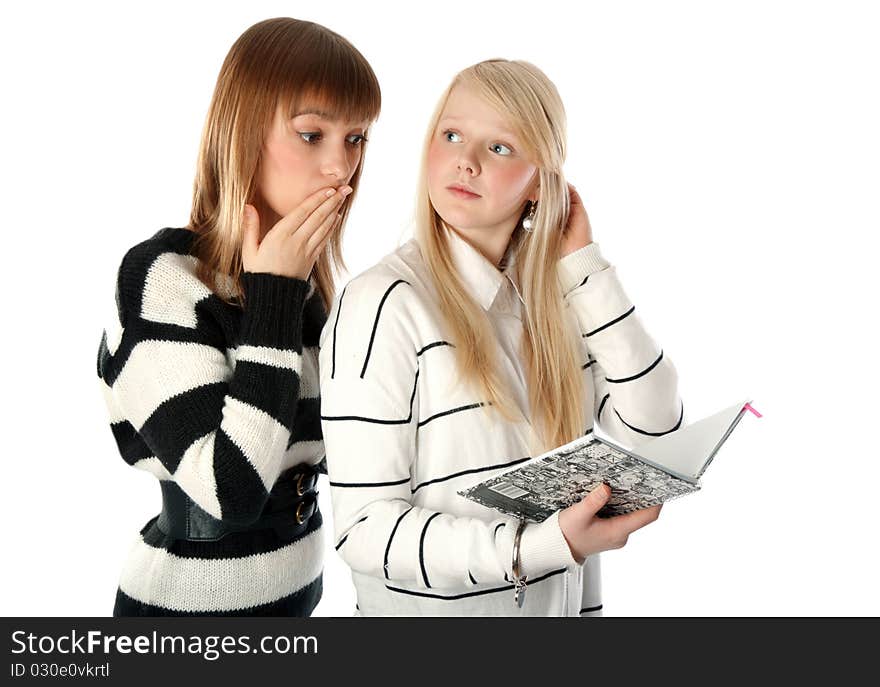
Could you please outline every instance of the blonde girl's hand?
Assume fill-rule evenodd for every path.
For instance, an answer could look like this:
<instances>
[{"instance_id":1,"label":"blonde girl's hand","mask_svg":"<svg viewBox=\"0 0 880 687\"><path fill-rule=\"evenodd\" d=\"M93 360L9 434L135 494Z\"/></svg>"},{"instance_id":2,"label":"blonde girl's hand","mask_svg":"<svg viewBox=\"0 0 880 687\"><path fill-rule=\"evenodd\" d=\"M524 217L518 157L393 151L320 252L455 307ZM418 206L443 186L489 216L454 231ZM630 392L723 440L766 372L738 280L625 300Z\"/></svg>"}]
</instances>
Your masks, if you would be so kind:
<instances>
[{"instance_id":1,"label":"blonde girl's hand","mask_svg":"<svg viewBox=\"0 0 880 687\"><path fill-rule=\"evenodd\" d=\"M606 550L622 548L627 542L628 536L633 532L653 522L658 518L662 504L623 515L606 518L600 518L596 516L611 496L610 488L603 484L593 490L581 501L559 512L559 525L574 557L578 562L582 562L586 556Z\"/></svg>"},{"instance_id":2,"label":"blonde girl's hand","mask_svg":"<svg viewBox=\"0 0 880 687\"><path fill-rule=\"evenodd\" d=\"M263 273L306 280L332 232L340 220L339 208L344 200L352 191L351 187L343 186L338 190L330 188L321 189L304 200L298 207L282 218L260 239L260 220L256 209L251 205L246 205L244 211L242 255L243 271Z\"/></svg>"},{"instance_id":3,"label":"blonde girl's hand","mask_svg":"<svg viewBox=\"0 0 880 687\"><path fill-rule=\"evenodd\" d=\"M564 230L560 253L561 258L573 252L588 245L593 242L592 231L588 216L581 198L573 185L568 184L570 203L570 209L568 221Z\"/></svg>"}]
</instances>

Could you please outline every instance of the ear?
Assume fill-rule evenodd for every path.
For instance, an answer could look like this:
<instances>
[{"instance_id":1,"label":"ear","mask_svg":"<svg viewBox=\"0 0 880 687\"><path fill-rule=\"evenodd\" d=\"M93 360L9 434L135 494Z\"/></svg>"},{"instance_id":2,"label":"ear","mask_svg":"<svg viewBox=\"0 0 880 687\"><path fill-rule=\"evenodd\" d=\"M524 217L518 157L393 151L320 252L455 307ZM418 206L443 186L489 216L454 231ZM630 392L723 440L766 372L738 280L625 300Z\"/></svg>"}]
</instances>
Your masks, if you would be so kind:
<instances>
[{"instance_id":1,"label":"ear","mask_svg":"<svg viewBox=\"0 0 880 687\"><path fill-rule=\"evenodd\" d=\"M538 172L536 171L532 182L532 186L528 195L527 199L533 203L534 203L540 200L540 184Z\"/></svg>"}]
</instances>

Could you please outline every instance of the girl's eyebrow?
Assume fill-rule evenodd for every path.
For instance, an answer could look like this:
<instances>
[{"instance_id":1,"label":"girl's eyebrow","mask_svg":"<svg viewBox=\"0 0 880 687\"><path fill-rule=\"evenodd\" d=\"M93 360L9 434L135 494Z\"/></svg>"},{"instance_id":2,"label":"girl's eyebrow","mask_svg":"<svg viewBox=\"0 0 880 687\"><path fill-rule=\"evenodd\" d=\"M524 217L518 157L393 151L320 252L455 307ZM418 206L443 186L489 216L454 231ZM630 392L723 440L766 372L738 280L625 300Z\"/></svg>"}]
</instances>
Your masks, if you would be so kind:
<instances>
[{"instance_id":1,"label":"girl's eyebrow","mask_svg":"<svg viewBox=\"0 0 880 687\"><path fill-rule=\"evenodd\" d=\"M314 115L326 120L333 121L337 118L332 115L324 111L316 109L305 109L293 115L294 119L296 117L308 115Z\"/></svg>"},{"instance_id":2,"label":"girl's eyebrow","mask_svg":"<svg viewBox=\"0 0 880 687\"><path fill-rule=\"evenodd\" d=\"M309 109L296 113L290 119L294 119L300 116L304 116L313 115L333 124L339 123L343 123L339 118L324 111L313 109ZM347 123L351 129L363 129L365 130L369 128L369 122L347 122Z\"/></svg>"}]
</instances>

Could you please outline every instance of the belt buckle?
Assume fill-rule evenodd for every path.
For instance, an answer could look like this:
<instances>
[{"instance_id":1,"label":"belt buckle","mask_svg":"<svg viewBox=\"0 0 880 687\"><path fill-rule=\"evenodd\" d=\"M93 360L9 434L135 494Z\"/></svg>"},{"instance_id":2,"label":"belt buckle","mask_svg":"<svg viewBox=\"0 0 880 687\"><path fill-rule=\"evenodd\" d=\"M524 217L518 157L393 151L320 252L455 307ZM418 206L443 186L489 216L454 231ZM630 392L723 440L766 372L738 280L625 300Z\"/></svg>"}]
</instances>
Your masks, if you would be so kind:
<instances>
[{"instance_id":1,"label":"belt buckle","mask_svg":"<svg viewBox=\"0 0 880 687\"><path fill-rule=\"evenodd\" d=\"M307 473L303 472L298 476L296 484L296 492L297 496L303 496L308 491L313 488L316 482L316 475L313 473Z\"/></svg>"},{"instance_id":2,"label":"belt buckle","mask_svg":"<svg viewBox=\"0 0 880 687\"><path fill-rule=\"evenodd\" d=\"M312 497L299 502L297 506L295 515L297 524L302 525L313 515L316 509L316 499Z\"/></svg>"}]
</instances>

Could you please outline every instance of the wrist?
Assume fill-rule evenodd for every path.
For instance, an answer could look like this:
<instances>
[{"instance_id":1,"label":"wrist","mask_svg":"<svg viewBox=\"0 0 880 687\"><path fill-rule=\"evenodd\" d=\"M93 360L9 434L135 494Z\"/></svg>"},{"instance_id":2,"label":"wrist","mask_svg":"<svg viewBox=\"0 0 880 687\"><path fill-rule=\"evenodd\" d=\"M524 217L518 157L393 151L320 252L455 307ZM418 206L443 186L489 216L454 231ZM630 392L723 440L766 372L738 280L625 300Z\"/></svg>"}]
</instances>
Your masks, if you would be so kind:
<instances>
[{"instance_id":1,"label":"wrist","mask_svg":"<svg viewBox=\"0 0 880 687\"><path fill-rule=\"evenodd\" d=\"M558 511L540 524L528 524L522 534L520 547L521 567L521 574L527 576L531 579L543 573L561 568L575 566L577 562L568 543L563 534L559 524Z\"/></svg>"},{"instance_id":2,"label":"wrist","mask_svg":"<svg viewBox=\"0 0 880 687\"><path fill-rule=\"evenodd\" d=\"M563 294L567 294L580 285L592 274L607 268L609 264L601 253L598 243L590 242L590 243L570 253L558 261L557 265L558 281Z\"/></svg>"},{"instance_id":3,"label":"wrist","mask_svg":"<svg viewBox=\"0 0 880 687\"><path fill-rule=\"evenodd\" d=\"M582 564L587 556L581 554L577 547L573 543L566 531L568 528L567 526L570 520L570 513L568 509L565 509L559 512L559 526L571 554L576 563Z\"/></svg>"},{"instance_id":4,"label":"wrist","mask_svg":"<svg viewBox=\"0 0 880 687\"><path fill-rule=\"evenodd\" d=\"M267 273L243 272L241 276L242 287L244 294L244 309L240 334L241 343L293 350L299 350L301 338L301 318L310 285L304 280Z\"/></svg>"}]
</instances>

